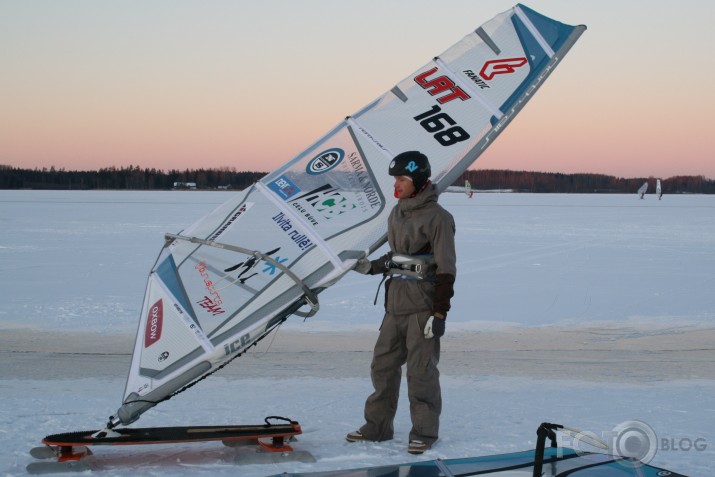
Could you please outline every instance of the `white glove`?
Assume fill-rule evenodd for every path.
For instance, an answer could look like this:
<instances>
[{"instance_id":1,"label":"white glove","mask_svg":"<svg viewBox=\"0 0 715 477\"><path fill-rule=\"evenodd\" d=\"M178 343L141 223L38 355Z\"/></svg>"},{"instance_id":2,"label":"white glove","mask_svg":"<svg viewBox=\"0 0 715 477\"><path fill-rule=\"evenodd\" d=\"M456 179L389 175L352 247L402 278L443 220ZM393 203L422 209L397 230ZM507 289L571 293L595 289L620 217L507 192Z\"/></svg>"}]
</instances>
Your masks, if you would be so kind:
<instances>
[{"instance_id":1,"label":"white glove","mask_svg":"<svg viewBox=\"0 0 715 477\"><path fill-rule=\"evenodd\" d=\"M362 258L357 261L355 268L354 266L355 271L362 274L369 274L372 268L372 265L370 260L366 258Z\"/></svg>"},{"instance_id":2,"label":"white glove","mask_svg":"<svg viewBox=\"0 0 715 477\"><path fill-rule=\"evenodd\" d=\"M426 339L431 339L435 337L439 338L444 335L445 329L445 319L437 317L434 315L429 317L426 323L424 330L424 335Z\"/></svg>"}]
</instances>

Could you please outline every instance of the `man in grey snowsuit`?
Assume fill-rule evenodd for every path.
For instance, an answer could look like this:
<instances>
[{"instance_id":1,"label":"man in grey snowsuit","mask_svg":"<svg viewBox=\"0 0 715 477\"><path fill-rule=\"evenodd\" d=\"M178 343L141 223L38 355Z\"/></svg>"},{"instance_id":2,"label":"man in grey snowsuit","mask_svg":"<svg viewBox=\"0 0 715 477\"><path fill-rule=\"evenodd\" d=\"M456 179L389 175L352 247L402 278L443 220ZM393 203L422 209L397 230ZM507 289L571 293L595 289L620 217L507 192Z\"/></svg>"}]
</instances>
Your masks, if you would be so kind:
<instances>
[{"instance_id":1,"label":"man in grey snowsuit","mask_svg":"<svg viewBox=\"0 0 715 477\"><path fill-rule=\"evenodd\" d=\"M391 251L372 262L366 258L359 260L355 270L365 274L382 274L390 276L385 285L385 314L374 350L371 373L374 390L365 403L365 423L360 429L345 436L348 441L381 441L393 439L393 422L397 409L402 365L407 364L407 380L412 428L409 434L409 453L420 454L429 449L438 438L439 420L442 405L438 366L440 351L440 337L444 334L446 318L450 305L456 273L455 226L452 215L437 203L438 196L436 188L429 180L431 170L427 157L418 151L407 151L396 156L389 166L389 174L395 177L395 195L399 200L388 218L388 241Z\"/></svg>"}]
</instances>

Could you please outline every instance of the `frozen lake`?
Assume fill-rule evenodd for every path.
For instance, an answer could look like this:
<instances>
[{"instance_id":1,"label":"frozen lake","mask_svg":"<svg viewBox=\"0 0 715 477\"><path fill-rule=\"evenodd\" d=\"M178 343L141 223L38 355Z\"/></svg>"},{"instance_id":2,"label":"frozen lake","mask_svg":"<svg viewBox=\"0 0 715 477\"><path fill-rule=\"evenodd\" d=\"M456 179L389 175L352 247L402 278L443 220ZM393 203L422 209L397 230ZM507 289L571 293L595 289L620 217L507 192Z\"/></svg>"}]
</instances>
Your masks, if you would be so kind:
<instances>
[{"instance_id":1,"label":"frozen lake","mask_svg":"<svg viewBox=\"0 0 715 477\"><path fill-rule=\"evenodd\" d=\"M662 323L715 323L715 196L691 195L664 196L660 201L652 194L641 200L635 195L504 194L486 193L472 197L451 193L442 195L441 202L455 217L457 228L458 273L455 296L449 320L451 326L583 324L604 321L644 320ZM77 329L117 333L134 332L149 271L163 243L163 233L180 231L227 199L228 192L12 191L0 191L0 283L5 298L0 303L0 320L3 324L51 330ZM321 294L321 312L308 323L288 319L287 326L310 330L373 327L381 308L372 306L379 279L349 273L340 283Z\"/></svg>"},{"instance_id":2,"label":"frozen lake","mask_svg":"<svg viewBox=\"0 0 715 477\"><path fill-rule=\"evenodd\" d=\"M419 459L454 458L533 449L536 426L546 420L606 436L622 423L636 419L651 427L658 436L653 464L694 476L711 476L715 446L715 196L648 196L642 201L635 195L482 194L469 199L461 194L444 194L441 200L457 222L458 277L440 364L445 405L438 445ZM226 200L228 192L0 191L0 393L0 476L21 476L32 459L27 452L47 434L100 427L120 404L147 275L161 247L164 233L179 231ZM343 435L361 425L363 403L370 391L369 367L372 347L382 315L380 306L372 305L379 278L352 273L320 295L321 311L308 321L293 317L256 348L202 384L147 412L136 426L259 424L266 415L284 415L300 421L304 431L295 448L313 453L315 464L232 465L234 450L215 445L153 446L149 449L104 448L96 450L98 476L262 476L292 471L317 471L409 462L418 459L405 453L409 418L404 390L396 420L396 439L385 443L347 444Z\"/></svg>"}]
</instances>

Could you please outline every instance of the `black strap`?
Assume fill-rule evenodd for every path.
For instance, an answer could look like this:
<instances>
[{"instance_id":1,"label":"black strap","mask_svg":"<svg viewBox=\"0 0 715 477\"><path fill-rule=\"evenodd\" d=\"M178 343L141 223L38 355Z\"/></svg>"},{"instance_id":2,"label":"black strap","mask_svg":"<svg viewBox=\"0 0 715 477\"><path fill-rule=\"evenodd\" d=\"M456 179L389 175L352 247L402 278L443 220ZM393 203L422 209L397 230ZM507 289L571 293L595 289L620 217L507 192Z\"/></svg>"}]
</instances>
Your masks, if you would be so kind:
<instances>
[{"instance_id":1,"label":"black strap","mask_svg":"<svg viewBox=\"0 0 715 477\"><path fill-rule=\"evenodd\" d=\"M376 305L379 292L380 288L385 281L388 277L388 275L386 274L384 274L382 279L378 285L375 296L373 305Z\"/></svg>"}]
</instances>

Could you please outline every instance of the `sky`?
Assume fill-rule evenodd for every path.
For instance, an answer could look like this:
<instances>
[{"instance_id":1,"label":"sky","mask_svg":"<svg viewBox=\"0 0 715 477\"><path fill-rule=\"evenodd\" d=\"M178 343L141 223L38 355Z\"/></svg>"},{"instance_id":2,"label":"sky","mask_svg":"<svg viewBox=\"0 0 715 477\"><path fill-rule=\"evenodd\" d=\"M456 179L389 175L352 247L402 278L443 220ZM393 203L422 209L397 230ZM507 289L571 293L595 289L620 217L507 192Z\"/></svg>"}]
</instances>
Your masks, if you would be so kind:
<instances>
[{"instance_id":1,"label":"sky","mask_svg":"<svg viewBox=\"0 0 715 477\"><path fill-rule=\"evenodd\" d=\"M29 168L52 167L83 170L134 165L162 169L234 167L239 170L271 171L305 149L348 115L354 113L487 20L515 5L515 0L364 0L357 2L333 0L208 1L166 0L99 2L84 0L0 0L0 165ZM471 168L607 174L622 177L670 177L676 175L702 175L715 179L715 136L708 127L715 112L715 32L715 2L708 0L529 0L525 5L567 24L586 24L588 29L547 82L503 134Z\"/></svg>"}]
</instances>

